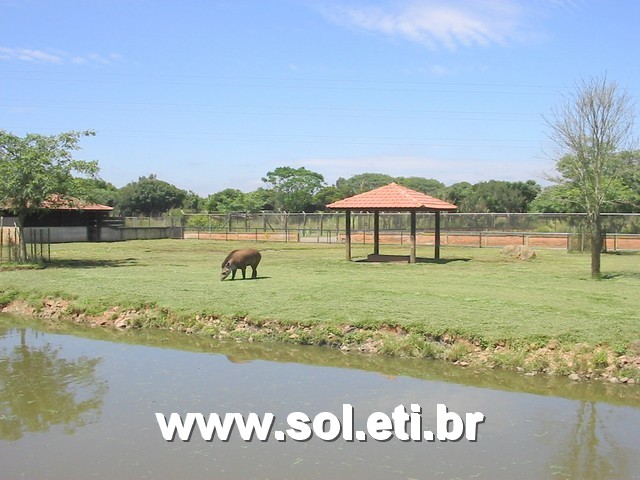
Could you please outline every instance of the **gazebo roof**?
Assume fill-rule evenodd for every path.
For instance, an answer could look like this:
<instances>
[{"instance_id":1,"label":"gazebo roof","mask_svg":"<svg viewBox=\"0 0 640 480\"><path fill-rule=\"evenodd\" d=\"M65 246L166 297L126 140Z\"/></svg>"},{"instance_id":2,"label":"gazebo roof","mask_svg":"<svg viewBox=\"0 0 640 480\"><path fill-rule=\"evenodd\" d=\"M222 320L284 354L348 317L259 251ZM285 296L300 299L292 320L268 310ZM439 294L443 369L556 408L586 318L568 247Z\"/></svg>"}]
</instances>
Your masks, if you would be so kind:
<instances>
[{"instance_id":1,"label":"gazebo roof","mask_svg":"<svg viewBox=\"0 0 640 480\"><path fill-rule=\"evenodd\" d=\"M408 188L394 182L385 186L331 203L327 207L331 209L342 210L381 210L394 211L424 210L429 211L456 210L457 206L447 202Z\"/></svg>"}]
</instances>

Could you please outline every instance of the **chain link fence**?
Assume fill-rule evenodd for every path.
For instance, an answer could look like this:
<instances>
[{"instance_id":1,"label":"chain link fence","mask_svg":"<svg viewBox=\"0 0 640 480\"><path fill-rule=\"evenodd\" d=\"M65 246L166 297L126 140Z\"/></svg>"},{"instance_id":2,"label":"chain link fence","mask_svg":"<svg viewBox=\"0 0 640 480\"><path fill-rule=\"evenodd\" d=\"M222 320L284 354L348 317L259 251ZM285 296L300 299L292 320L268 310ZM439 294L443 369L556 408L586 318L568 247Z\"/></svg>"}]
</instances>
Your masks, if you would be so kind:
<instances>
[{"instance_id":1,"label":"chain link fence","mask_svg":"<svg viewBox=\"0 0 640 480\"><path fill-rule=\"evenodd\" d=\"M586 216L581 214L486 213L441 213L442 245L461 245L481 247L500 246L517 243L543 248L562 248L571 251L584 251L589 249L589 239L586 228ZM249 241L266 241L340 243L344 241L345 225L345 213L278 213L267 212L258 214L235 213L231 214L189 214L178 219L185 229L185 238ZM604 248L608 250L640 250L640 214L604 214L601 219L605 236ZM409 243L410 213L382 213L379 220L381 243L402 244ZM352 242L373 243L374 213L352 213L351 218ZM416 216L418 244L434 244L435 217L433 213L419 212ZM178 217L172 217L171 222L177 222Z\"/></svg>"},{"instance_id":2,"label":"chain link fence","mask_svg":"<svg viewBox=\"0 0 640 480\"><path fill-rule=\"evenodd\" d=\"M150 217L126 217L117 221L123 231L150 231L170 228L178 233L170 238L191 238L249 242L258 241L325 243L343 243L345 235L345 214L339 212L317 213L283 213L266 212L254 214L241 213L223 214L186 214L178 216ZM587 251L590 247L585 214L481 213L441 213L441 245L448 246L499 247L512 244L521 244L539 248L556 248L571 251ZM606 251L640 250L640 214L604 214L601 219L605 235L603 246ZM380 244L409 244L410 214L380 212ZM27 255L39 261L46 261L50 256L51 235L45 229L29 229L27 240ZM373 244L374 214L365 212L351 214L352 243ZM19 253L17 228L4 226L0 230L0 262L15 261ZM417 244L422 245L434 245L435 216L431 213L420 212L416 215L417 227ZM139 234L136 238L148 238Z\"/></svg>"}]
</instances>

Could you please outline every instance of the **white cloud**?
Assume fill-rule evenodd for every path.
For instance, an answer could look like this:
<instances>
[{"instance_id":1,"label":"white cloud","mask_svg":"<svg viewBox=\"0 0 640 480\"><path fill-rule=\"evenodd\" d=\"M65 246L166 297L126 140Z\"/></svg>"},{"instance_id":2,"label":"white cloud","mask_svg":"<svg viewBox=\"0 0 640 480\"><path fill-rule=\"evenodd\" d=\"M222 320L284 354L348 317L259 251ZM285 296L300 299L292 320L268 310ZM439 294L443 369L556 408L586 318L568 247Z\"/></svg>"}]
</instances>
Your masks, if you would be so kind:
<instances>
[{"instance_id":1,"label":"white cloud","mask_svg":"<svg viewBox=\"0 0 640 480\"><path fill-rule=\"evenodd\" d=\"M406 0L390 5L385 8L368 6L333 6L325 10L326 15L335 23L344 26L352 27L392 37L398 37L423 44L434 49L442 47L453 50L464 47L497 45L504 45L514 41L520 41L530 35L525 21L526 13L523 6L513 0L458 0L454 2L445 0L410 1Z\"/></svg>"},{"instance_id":2,"label":"white cloud","mask_svg":"<svg viewBox=\"0 0 640 480\"><path fill-rule=\"evenodd\" d=\"M111 65L123 59L121 55L114 53L106 55L91 53L84 55L73 55L65 52L49 50L50 51L22 48L18 48L4 47L0 46L0 61L18 61L57 64L71 63L78 64Z\"/></svg>"},{"instance_id":3,"label":"white cloud","mask_svg":"<svg viewBox=\"0 0 640 480\"><path fill-rule=\"evenodd\" d=\"M59 55L39 50L20 48L16 48L0 47L0 60L15 60L31 62L58 63L63 63L63 58Z\"/></svg>"}]
</instances>

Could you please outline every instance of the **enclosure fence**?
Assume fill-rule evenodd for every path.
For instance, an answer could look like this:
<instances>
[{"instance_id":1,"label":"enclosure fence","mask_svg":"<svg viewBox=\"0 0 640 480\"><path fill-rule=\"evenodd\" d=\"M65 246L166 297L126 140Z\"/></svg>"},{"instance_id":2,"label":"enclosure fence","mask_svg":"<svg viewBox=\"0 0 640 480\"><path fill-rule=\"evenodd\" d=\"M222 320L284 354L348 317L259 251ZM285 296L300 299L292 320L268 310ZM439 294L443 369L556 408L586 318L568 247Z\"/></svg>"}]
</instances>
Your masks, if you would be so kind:
<instances>
[{"instance_id":1,"label":"enclosure fence","mask_svg":"<svg viewBox=\"0 0 640 480\"><path fill-rule=\"evenodd\" d=\"M521 244L539 248L555 248L573 251L584 251L590 248L589 238L587 234L585 214L483 213L440 213L441 245L485 247L497 247L513 244ZM234 213L230 214L188 214L181 217L171 217L171 222L175 223L179 219L185 230L184 237L189 238L243 241L266 241L332 243L343 243L345 238L345 214L336 212L322 213L281 213L265 212L257 214ZM605 234L604 248L611 251L630 250L640 250L640 214L602 214L602 223ZM381 244L409 244L410 213L381 213L379 219ZM373 244L374 213L369 212L351 214L351 227L352 243ZM420 212L416 214L417 244L434 245L435 217L433 213ZM147 222L151 225L168 219L138 219L137 222Z\"/></svg>"},{"instance_id":2,"label":"enclosure fence","mask_svg":"<svg viewBox=\"0 0 640 480\"><path fill-rule=\"evenodd\" d=\"M219 214L187 214L158 217L128 217L113 219L114 225L120 232L116 238L101 238L106 241L157 238L187 238L250 242L266 241L320 243L344 243L346 214L339 212L317 213L284 213L265 212L256 214L241 213ZM538 248L554 248L572 251L587 251L590 247L585 214L482 213L444 213L440 214L441 246L501 247L507 245L520 244ZM640 214L602 214L604 237L603 247L607 252L640 250ZM381 212L379 216L380 244L410 244L410 214ZM49 261L53 234L50 228L28 228L26 232L27 258L36 261ZM374 214L370 212L353 212L351 216L351 232L352 244L374 244ZM13 225L8 227L0 216L0 262L16 261L20 258L18 229ZM416 244L421 245L435 245L435 214L420 212L416 216Z\"/></svg>"},{"instance_id":3,"label":"enclosure fence","mask_svg":"<svg viewBox=\"0 0 640 480\"><path fill-rule=\"evenodd\" d=\"M25 240L26 252L26 259L21 255L20 234L18 228L14 226L10 227L4 226L0 220L0 263L5 263L16 262L23 260L30 262L41 262L50 261L51 257L51 241L49 228L28 228Z\"/></svg>"}]
</instances>

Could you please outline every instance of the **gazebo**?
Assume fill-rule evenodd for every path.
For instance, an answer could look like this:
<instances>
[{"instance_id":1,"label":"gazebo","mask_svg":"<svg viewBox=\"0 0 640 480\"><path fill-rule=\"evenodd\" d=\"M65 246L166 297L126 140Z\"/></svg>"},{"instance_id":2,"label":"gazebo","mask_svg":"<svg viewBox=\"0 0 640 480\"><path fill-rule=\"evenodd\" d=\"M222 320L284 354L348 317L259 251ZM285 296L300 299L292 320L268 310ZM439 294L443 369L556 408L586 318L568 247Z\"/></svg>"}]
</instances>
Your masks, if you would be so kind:
<instances>
[{"instance_id":1,"label":"gazebo","mask_svg":"<svg viewBox=\"0 0 640 480\"><path fill-rule=\"evenodd\" d=\"M371 258L379 257L379 215L380 211L395 212L410 212L410 248L409 263L416 263L416 212L435 212L435 259L440 259L440 211L455 211L458 206L408 188L394 182L385 186L329 204L327 208L334 210L346 210L346 234L345 238L346 254L346 259L351 261L351 211L374 211L374 250Z\"/></svg>"}]
</instances>

